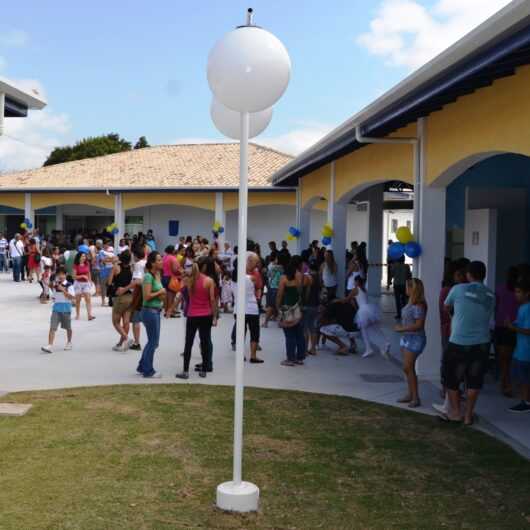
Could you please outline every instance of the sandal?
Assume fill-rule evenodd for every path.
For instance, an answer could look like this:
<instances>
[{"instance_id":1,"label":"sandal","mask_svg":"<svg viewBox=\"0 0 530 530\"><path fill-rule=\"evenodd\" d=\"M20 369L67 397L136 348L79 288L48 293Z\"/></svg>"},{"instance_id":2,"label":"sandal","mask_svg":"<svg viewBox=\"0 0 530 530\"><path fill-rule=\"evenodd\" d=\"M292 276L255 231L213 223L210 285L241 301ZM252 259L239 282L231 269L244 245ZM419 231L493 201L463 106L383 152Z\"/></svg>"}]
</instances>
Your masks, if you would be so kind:
<instances>
[{"instance_id":1,"label":"sandal","mask_svg":"<svg viewBox=\"0 0 530 530\"><path fill-rule=\"evenodd\" d=\"M418 398L417 400L411 400L408 405L408 408L417 408L421 406L421 402Z\"/></svg>"},{"instance_id":2,"label":"sandal","mask_svg":"<svg viewBox=\"0 0 530 530\"><path fill-rule=\"evenodd\" d=\"M413 399L409 396L403 396L397 400L397 403L410 403L412 400Z\"/></svg>"},{"instance_id":3,"label":"sandal","mask_svg":"<svg viewBox=\"0 0 530 530\"><path fill-rule=\"evenodd\" d=\"M449 423L462 423L462 418L456 419L451 418L446 414L440 413L437 415L440 420Z\"/></svg>"},{"instance_id":4,"label":"sandal","mask_svg":"<svg viewBox=\"0 0 530 530\"><path fill-rule=\"evenodd\" d=\"M264 363L264 360L257 358L251 358L250 361L250 363L259 364Z\"/></svg>"}]
</instances>

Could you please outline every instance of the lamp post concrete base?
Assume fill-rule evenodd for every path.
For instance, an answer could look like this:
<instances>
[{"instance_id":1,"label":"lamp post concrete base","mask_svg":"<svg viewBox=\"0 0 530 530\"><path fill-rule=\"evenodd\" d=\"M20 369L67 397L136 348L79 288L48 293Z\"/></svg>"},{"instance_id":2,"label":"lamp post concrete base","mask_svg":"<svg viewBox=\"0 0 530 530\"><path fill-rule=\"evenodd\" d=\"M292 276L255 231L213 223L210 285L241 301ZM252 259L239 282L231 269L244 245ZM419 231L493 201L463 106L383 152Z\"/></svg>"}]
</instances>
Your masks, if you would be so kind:
<instances>
[{"instance_id":1,"label":"lamp post concrete base","mask_svg":"<svg viewBox=\"0 0 530 530\"><path fill-rule=\"evenodd\" d=\"M249 512L253 512L258 510L259 498L259 488L255 485L249 482L243 482L236 484L232 481L220 484L217 488L217 499L216 503L218 508L222 510L242 513Z\"/></svg>"}]
</instances>

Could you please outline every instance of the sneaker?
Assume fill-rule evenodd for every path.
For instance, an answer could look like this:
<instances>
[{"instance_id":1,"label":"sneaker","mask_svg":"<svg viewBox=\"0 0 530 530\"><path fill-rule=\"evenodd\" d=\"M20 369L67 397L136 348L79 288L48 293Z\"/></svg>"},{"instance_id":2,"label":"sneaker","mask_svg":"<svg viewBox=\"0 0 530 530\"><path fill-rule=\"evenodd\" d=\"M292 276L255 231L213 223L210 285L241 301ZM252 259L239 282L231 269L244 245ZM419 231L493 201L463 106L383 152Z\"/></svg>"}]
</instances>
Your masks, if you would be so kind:
<instances>
[{"instance_id":1,"label":"sneaker","mask_svg":"<svg viewBox=\"0 0 530 530\"><path fill-rule=\"evenodd\" d=\"M189 373L187 372L180 372L182 373L178 373L174 376L177 378L186 380L189 379Z\"/></svg>"},{"instance_id":2,"label":"sneaker","mask_svg":"<svg viewBox=\"0 0 530 530\"><path fill-rule=\"evenodd\" d=\"M509 408L510 413L511 412L520 413L526 413L530 412L530 403L529 403L525 401L521 401L520 403L514 406Z\"/></svg>"},{"instance_id":3,"label":"sneaker","mask_svg":"<svg viewBox=\"0 0 530 530\"><path fill-rule=\"evenodd\" d=\"M71 343L67 343L64 348L65 351L71 351L72 349L73 348Z\"/></svg>"},{"instance_id":4,"label":"sneaker","mask_svg":"<svg viewBox=\"0 0 530 530\"><path fill-rule=\"evenodd\" d=\"M162 374L159 372L154 372L154 373L150 375L145 375L144 373L144 378L156 379L160 379L162 378Z\"/></svg>"},{"instance_id":5,"label":"sneaker","mask_svg":"<svg viewBox=\"0 0 530 530\"><path fill-rule=\"evenodd\" d=\"M131 350L137 351L141 351L141 349L142 349L140 344L136 344L134 343L128 348Z\"/></svg>"},{"instance_id":6,"label":"sneaker","mask_svg":"<svg viewBox=\"0 0 530 530\"><path fill-rule=\"evenodd\" d=\"M41 352L44 353L50 354L53 353L53 350L51 345L49 345L41 347Z\"/></svg>"},{"instance_id":7,"label":"sneaker","mask_svg":"<svg viewBox=\"0 0 530 530\"><path fill-rule=\"evenodd\" d=\"M363 353L362 358L366 358L371 356L375 353L372 351L367 351Z\"/></svg>"},{"instance_id":8,"label":"sneaker","mask_svg":"<svg viewBox=\"0 0 530 530\"><path fill-rule=\"evenodd\" d=\"M122 352L123 350L123 345L121 344L116 344L116 345L112 347L112 350L116 352Z\"/></svg>"},{"instance_id":9,"label":"sneaker","mask_svg":"<svg viewBox=\"0 0 530 530\"><path fill-rule=\"evenodd\" d=\"M432 407L436 412L440 414L447 415L449 411L445 404L436 404L434 403L433 402Z\"/></svg>"},{"instance_id":10,"label":"sneaker","mask_svg":"<svg viewBox=\"0 0 530 530\"><path fill-rule=\"evenodd\" d=\"M130 349L135 343L133 339L129 339L127 342L128 348Z\"/></svg>"}]
</instances>

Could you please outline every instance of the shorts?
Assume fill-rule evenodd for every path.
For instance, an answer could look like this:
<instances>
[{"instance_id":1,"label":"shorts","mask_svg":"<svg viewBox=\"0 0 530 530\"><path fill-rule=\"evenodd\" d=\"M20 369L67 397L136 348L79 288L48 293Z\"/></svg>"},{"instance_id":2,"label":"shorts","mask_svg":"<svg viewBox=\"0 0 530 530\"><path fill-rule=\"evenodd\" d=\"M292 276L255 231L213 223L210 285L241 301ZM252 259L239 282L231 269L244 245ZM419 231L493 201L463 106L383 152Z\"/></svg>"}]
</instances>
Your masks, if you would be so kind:
<instances>
[{"instance_id":1,"label":"shorts","mask_svg":"<svg viewBox=\"0 0 530 530\"><path fill-rule=\"evenodd\" d=\"M131 293L127 293L120 296L114 296L113 299L112 312L113 316L118 316L122 317L126 313L128 312L132 303L133 298Z\"/></svg>"},{"instance_id":2,"label":"shorts","mask_svg":"<svg viewBox=\"0 0 530 530\"><path fill-rule=\"evenodd\" d=\"M400 340L400 347L412 353L417 357L422 354L425 348L426 344L426 336L422 335L404 334Z\"/></svg>"},{"instance_id":3,"label":"shorts","mask_svg":"<svg viewBox=\"0 0 530 530\"><path fill-rule=\"evenodd\" d=\"M100 276L100 270L98 269L92 269L91 274L92 279L93 283L97 286L100 285L101 281Z\"/></svg>"},{"instance_id":4,"label":"shorts","mask_svg":"<svg viewBox=\"0 0 530 530\"><path fill-rule=\"evenodd\" d=\"M517 359L513 359L511 368L512 376L513 381L519 384L526 385L530 385L530 362L521 361Z\"/></svg>"},{"instance_id":5,"label":"shorts","mask_svg":"<svg viewBox=\"0 0 530 530\"><path fill-rule=\"evenodd\" d=\"M515 332L505 327L497 326L494 333L494 342L495 346L508 347L514 349L516 345L517 336Z\"/></svg>"},{"instance_id":6,"label":"shorts","mask_svg":"<svg viewBox=\"0 0 530 530\"><path fill-rule=\"evenodd\" d=\"M266 303L267 307L270 307L275 308L276 306L276 301L278 289L269 288L267 291L266 298Z\"/></svg>"},{"instance_id":7,"label":"shorts","mask_svg":"<svg viewBox=\"0 0 530 530\"><path fill-rule=\"evenodd\" d=\"M57 331L60 323L62 329L69 331L71 330L71 314L68 312L57 312L53 311L51 315L50 327L51 331Z\"/></svg>"},{"instance_id":8,"label":"shorts","mask_svg":"<svg viewBox=\"0 0 530 530\"><path fill-rule=\"evenodd\" d=\"M302 321L304 329L307 329L309 333L314 334L318 333L319 329L318 320L319 315L319 311L318 307L310 306L305 306L303 309L303 317Z\"/></svg>"},{"instance_id":9,"label":"shorts","mask_svg":"<svg viewBox=\"0 0 530 530\"><path fill-rule=\"evenodd\" d=\"M488 369L490 345L489 343L467 346L454 344L450 342L444 356L444 384L448 389L457 391L461 382L465 381L467 388L474 390L479 390L483 387L484 377Z\"/></svg>"},{"instance_id":10,"label":"shorts","mask_svg":"<svg viewBox=\"0 0 530 530\"><path fill-rule=\"evenodd\" d=\"M170 279L171 281L171 276L163 276L161 280L161 281L163 288L167 290L169 285Z\"/></svg>"},{"instance_id":11,"label":"shorts","mask_svg":"<svg viewBox=\"0 0 530 530\"><path fill-rule=\"evenodd\" d=\"M320 333L328 337L344 338L348 338L353 339L355 336L355 332L351 332L347 331L339 324L331 324L320 327Z\"/></svg>"},{"instance_id":12,"label":"shorts","mask_svg":"<svg viewBox=\"0 0 530 530\"><path fill-rule=\"evenodd\" d=\"M90 294L91 290L91 283L89 282L83 282L75 281L74 284L74 290L76 295L89 294Z\"/></svg>"},{"instance_id":13,"label":"shorts","mask_svg":"<svg viewBox=\"0 0 530 530\"><path fill-rule=\"evenodd\" d=\"M130 322L134 324L138 324L142 322L141 313L141 311L133 311L131 315Z\"/></svg>"}]
</instances>

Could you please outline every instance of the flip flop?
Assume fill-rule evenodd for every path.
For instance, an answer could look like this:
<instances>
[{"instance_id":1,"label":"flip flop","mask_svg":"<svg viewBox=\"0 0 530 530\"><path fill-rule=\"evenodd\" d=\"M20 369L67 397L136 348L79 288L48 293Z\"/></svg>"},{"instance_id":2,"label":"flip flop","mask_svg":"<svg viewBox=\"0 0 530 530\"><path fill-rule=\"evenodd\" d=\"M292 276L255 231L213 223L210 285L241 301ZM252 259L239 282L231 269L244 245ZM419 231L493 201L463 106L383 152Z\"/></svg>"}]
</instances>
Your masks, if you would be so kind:
<instances>
[{"instance_id":1,"label":"flip flop","mask_svg":"<svg viewBox=\"0 0 530 530\"><path fill-rule=\"evenodd\" d=\"M437 415L440 420L449 423L462 423L462 419L455 420L455 419L450 418L447 414L439 413Z\"/></svg>"}]
</instances>

